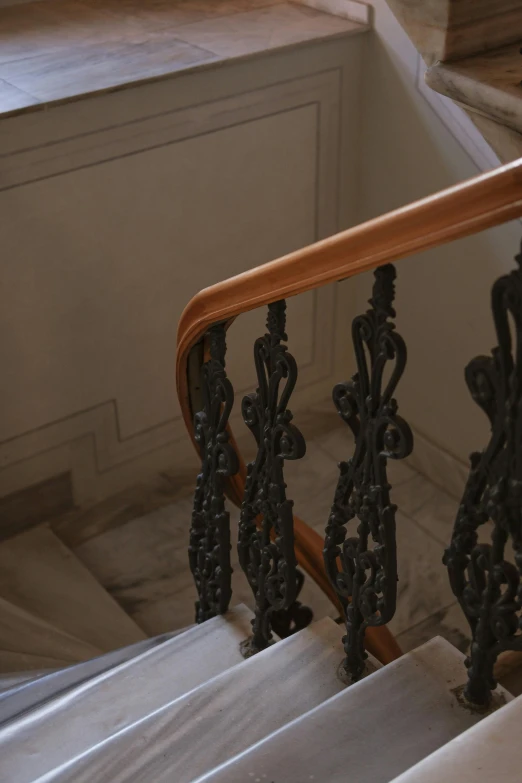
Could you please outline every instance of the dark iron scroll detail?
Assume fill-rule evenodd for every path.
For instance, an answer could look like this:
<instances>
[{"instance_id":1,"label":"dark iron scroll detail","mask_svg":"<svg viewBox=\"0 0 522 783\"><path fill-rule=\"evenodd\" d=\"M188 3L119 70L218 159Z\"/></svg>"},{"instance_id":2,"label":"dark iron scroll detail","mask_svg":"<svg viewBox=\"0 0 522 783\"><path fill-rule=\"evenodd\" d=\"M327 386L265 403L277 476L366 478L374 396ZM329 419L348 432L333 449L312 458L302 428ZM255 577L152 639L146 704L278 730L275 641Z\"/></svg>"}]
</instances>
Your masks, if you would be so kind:
<instances>
[{"instance_id":1,"label":"dark iron scroll detail","mask_svg":"<svg viewBox=\"0 0 522 783\"><path fill-rule=\"evenodd\" d=\"M227 611L231 596L230 529L230 516L225 507L224 482L226 477L234 475L239 469L238 457L229 441L227 425L234 398L234 392L225 370L226 337L224 325L218 324L211 328L207 335L211 357L202 366L201 383L203 409L194 416L195 438L199 446L202 462L194 497L190 535L189 556L190 567L196 584L199 599L196 603L196 622L200 623Z\"/></svg>"},{"instance_id":2,"label":"dark iron scroll detail","mask_svg":"<svg viewBox=\"0 0 522 783\"><path fill-rule=\"evenodd\" d=\"M244 397L242 404L243 419L257 440L257 456L248 466L244 497L240 514L238 541L239 560L255 596L255 614L251 644L251 652L262 650L270 644L272 637L273 619L282 629L293 626L303 615L294 604L298 590L297 564L294 549L292 501L286 497L283 465L285 460L295 460L304 456L306 448L303 436L292 423L292 415L287 406L296 383L298 371L296 361L282 342L288 339L285 332L286 320L286 304L283 299L268 306L267 333L255 341L254 358L258 382L257 392Z\"/></svg>"},{"instance_id":3,"label":"dark iron scroll detail","mask_svg":"<svg viewBox=\"0 0 522 783\"><path fill-rule=\"evenodd\" d=\"M272 612L270 620L273 632L280 638L285 638L307 627L313 621L313 613L311 609L297 600L304 584L305 578L302 572L298 570L297 575L296 600L286 609Z\"/></svg>"},{"instance_id":4,"label":"dark iron scroll detail","mask_svg":"<svg viewBox=\"0 0 522 783\"><path fill-rule=\"evenodd\" d=\"M491 423L491 436L485 450L471 454L470 473L456 518L451 543L445 554L444 561L447 566L451 585L469 622L472 634L472 644L467 661L468 679L465 694L470 701L478 705L488 705L491 700L491 692L496 686L493 669L497 656L505 650L522 650L522 311L522 252L516 257L519 267L514 271L498 279L492 287L491 304L498 343L490 356L478 356L466 366L465 378L473 399L485 413ZM506 560L506 546L510 539L514 550L514 564Z\"/></svg>"},{"instance_id":5,"label":"dark iron scroll detail","mask_svg":"<svg viewBox=\"0 0 522 783\"><path fill-rule=\"evenodd\" d=\"M347 633L343 640L346 656L344 666L351 680L356 681L364 673L365 663L364 634L367 627L385 625L393 616L396 608L397 572L395 517L396 507L390 503L390 485L387 478L387 461L406 458L413 449L413 437L409 426L397 413L398 407L393 395L405 368L407 357L406 344L395 330L393 309L395 270L391 264L376 269L370 310L352 321L352 334L357 370L351 381L337 385L333 391L333 401L340 415L353 432L355 443L353 456L346 462L339 463L340 474L326 530L324 557L327 572L344 608ZM352 520L357 520L356 535L348 535L347 524Z\"/></svg>"}]
</instances>

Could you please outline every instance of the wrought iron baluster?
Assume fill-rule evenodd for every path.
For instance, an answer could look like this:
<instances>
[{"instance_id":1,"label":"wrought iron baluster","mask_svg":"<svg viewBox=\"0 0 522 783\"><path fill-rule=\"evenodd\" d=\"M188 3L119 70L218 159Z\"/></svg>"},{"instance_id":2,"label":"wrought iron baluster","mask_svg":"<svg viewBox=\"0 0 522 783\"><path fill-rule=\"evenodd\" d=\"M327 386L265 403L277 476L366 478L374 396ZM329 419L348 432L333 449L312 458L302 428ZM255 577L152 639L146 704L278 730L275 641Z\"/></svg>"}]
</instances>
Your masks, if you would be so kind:
<instances>
[{"instance_id":1,"label":"wrought iron baluster","mask_svg":"<svg viewBox=\"0 0 522 783\"><path fill-rule=\"evenodd\" d=\"M389 459L401 459L412 453L413 437L409 426L397 413L398 407L393 395L405 368L407 356L406 346L401 336L395 331L393 306L395 270L391 264L376 269L370 310L352 321L352 337L358 370L351 381L337 385L333 391L333 399L338 412L353 432L355 443L353 456L346 462L340 462L340 474L326 530L324 560L329 577L344 607L347 633L343 640L346 654L345 668L352 681L360 679L365 667L364 633L367 627L385 625L393 616L396 608L397 574L395 523L396 506L390 503L390 485L387 479L387 463ZM356 535L347 536L347 523L357 519ZM384 376L388 369L388 381Z\"/></svg>"},{"instance_id":2,"label":"wrought iron baluster","mask_svg":"<svg viewBox=\"0 0 522 783\"><path fill-rule=\"evenodd\" d=\"M200 623L227 611L231 596L230 531L230 516L225 507L224 479L236 473L239 468L238 458L229 440L227 425L234 398L234 392L225 370L226 337L224 326L219 324L211 328L207 336L210 346L210 359L203 365L201 378L203 409L194 416L195 438L199 446L202 462L194 497L189 550L189 561L196 585L199 599L196 603L196 622Z\"/></svg>"},{"instance_id":3,"label":"wrought iron baluster","mask_svg":"<svg viewBox=\"0 0 522 783\"><path fill-rule=\"evenodd\" d=\"M493 669L497 656L504 650L522 650L522 312L522 252L516 257L519 267L514 271L498 279L492 287L491 304L498 343L490 356L480 356L469 362L465 372L466 381L474 401L482 408L491 423L491 436L485 450L471 454L471 469L455 522L451 543L444 555L452 588L469 622L472 634L471 650L467 660L468 678L465 694L470 701L478 705L488 705L491 700L491 692L496 686ZM510 538L514 549L515 565L505 559L505 548ZM480 543L478 532L482 527L485 533L491 525L491 543Z\"/></svg>"},{"instance_id":4,"label":"wrought iron baluster","mask_svg":"<svg viewBox=\"0 0 522 783\"><path fill-rule=\"evenodd\" d=\"M294 548L292 501L286 498L283 464L285 459L294 460L304 456L306 448L303 436L292 423L292 415L287 406L296 382L298 372L295 360L285 345L286 302L280 301L268 306L267 333L254 343L254 357L258 383L257 392L243 397L242 408L243 418L256 439L258 449L256 459L248 465L245 492L240 514L238 545L239 560L255 596L256 605L250 652L257 652L270 644L274 618L279 628L290 627L290 615L287 623L283 613L292 610L299 589ZM309 622L312 616L295 613L294 621Z\"/></svg>"}]
</instances>

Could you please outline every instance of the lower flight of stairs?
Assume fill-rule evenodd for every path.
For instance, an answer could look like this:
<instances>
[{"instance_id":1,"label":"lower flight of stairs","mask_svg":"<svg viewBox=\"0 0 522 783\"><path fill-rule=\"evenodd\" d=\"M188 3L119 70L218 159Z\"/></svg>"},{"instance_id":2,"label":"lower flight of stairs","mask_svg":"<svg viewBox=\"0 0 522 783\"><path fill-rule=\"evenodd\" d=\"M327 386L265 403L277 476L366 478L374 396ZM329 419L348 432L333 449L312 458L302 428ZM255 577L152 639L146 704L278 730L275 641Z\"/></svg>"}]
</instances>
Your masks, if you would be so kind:
<instances>
[{"instance_id":1,"label":"lower flight of stairs","mask_svg":"<svg viewBox=\"0 0 522 783\"><path fill-rule=\"evenodd\" d=\"M34 529L2 542L0 548L0 675L4 689L9 685L9 673L19 677L23 671L46 671L59 669L100 656L108 652L146 640L146 634L125 612L90 572L50 530L42 527Z\"/></svg>"},{"instance_id":2,"label":"lower flight of stairs","mask_svg":"<svg viewBox=\"0 0 522 783\"><path fill-rule=\"evenodd\" d=\"M462 691L466 676L462 653L438 637L384 668L372 661L367 676L352 686L338 673L342 657L342 629L329 617L245 660L239 647L250 631L251 611L241 605L227 614L145 647L142 641L130 648L132 656L119 661L103 655L90 673L86 669L77 681L60 679L61 672L12 686L0 701L0 779L14 783L189 783L194 781L280 783L339 783L349 780L358 783L388 783L418 763L428 764L431 754L452 753L453 743L484 728L520 703L499 687L490 713L475 711L463 702ZM18 700L18 708L2 714L5 705Z\"/></svg>"},{"instance_id":3,"label":"lower flight of stairs","mask_svg":"<svg viewBox=\"0 0 522 783\"><path fill-rule=\"evenodd\" d=\"M36 528L0 544L0 782L31 783L193 783L197 781L279 783L340 783L348 779L357 783L388 783L418 765L427 781L434 780L432 753L451 769L455 742L490 736L513 698L500 685L495 693L494 712L487 714L471 710L461 699L466 676L463 654L439 637L385 667L371 660L366 678L349 687L341 672L343 629L329 617L245 660L240 649L251 630L252 612L245 605L200 625L149 638L67 547L47 528ZM507 776L503 783L512 783L519 778Z\"/></svg>"}]
</instances>

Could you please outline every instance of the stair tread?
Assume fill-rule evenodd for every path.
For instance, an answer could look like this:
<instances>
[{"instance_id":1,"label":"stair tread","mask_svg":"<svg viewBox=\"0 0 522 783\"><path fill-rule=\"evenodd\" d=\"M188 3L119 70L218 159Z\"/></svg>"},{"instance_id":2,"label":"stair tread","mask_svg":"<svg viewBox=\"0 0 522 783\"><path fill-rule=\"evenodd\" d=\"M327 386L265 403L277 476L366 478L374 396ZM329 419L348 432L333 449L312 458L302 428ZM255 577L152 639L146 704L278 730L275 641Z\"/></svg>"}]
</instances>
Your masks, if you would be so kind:
<instances>
[{"instance_id":1,"label":"stair tread","mask_svg":"<svg viewBox=\"0 0 522 783\"><path fill-rule=\"evenodd\" d=\"M146 638L144 633L97 581L84 565L62 543L50 530L42 527L33 529L0 543L0 596L77 638L86 641L101 651L108 651Z\"/></svg>"},{"instance_id":2,"label":"stair tread","mask_svg":"<svg viewBox=\"0 0 522 783\"><path fill-rule=\"evenodd\" d=\"M520 43L515 43L478 55L450 63L436 63L426 72L426 82L434 90L478 112L486 115L522 134L522 58L520 52ZM520 34L522 40L522 30Z\"/></svg>"},{"instance_id":3,"label":"stair tread","mask_svg":"<svg viewBox=\"0 0 522 783\"><path fill-rule=\"evenodd\" d=\"M230 669L161 709L95 748L89 753L46 776L45 781L84 783L95 780L99 783L135 783L150 779L156 783L187 783L213 766L223 762L295 717L333 695L344 687L337 677L337 668L342 658L341 628L328 617ZM18 783L25 783L29 778L14 773L15 766L6 769ZM4 762L15 754L6 746L0 755Z\"/></svg>"},{"instance_id":4,"label":"stair tread","mask_svg":"<svg viewBox=\"0 0 522 783\"><path fill-rule=\"evenodd\" d=\"M0 676L0 698L4 696L5 692L11 692L16 686L20 686L48 674L48 670L26 670L22 671L14 672Z\"/></svg>"},{"instance_id":5,"label":"stair tread","mask_svg":"<svg viewBox=\"0 0 522 783\"><path fill-rule=\"evenodd\" d=\"M141 655L148 650L156 647L188 629L184 629L173 633L146 639L77 664L72 665L68 662L52 661L46 663L51 665L51 670L36 679L37 672L32 672L33 678L18 683L12 682L11 687L0 693L0 724L5 723L66 691L92 678L117 666L126 661ZM36 669L39 664L30 655L25 668ZM10 671L17 665L16 661L11 664ZM2 656L0 652L0 670L2 665Z\"/></svg>"},{"instance_id":6,"label":"stair tread","mask_svg":"<svg viewBox=\"0 0 522 783\"><path fill-rule=\"evenodd\" d=\"M71 665L71 661L49 657L25 653L5 651L0 650L0 671L4 674L19 672L24 671L30 672L38 670L53 670L60 669Z\"/></svg>"},{"instance_id":7,"label":"stair tread","mask_svg":"<svg viewBox=\"0 0 522 783\"><path fill-rule=\"evenodd\" d=\"M467 729L482 717L461 706L453 690L465 682L464 656L445 640L437 637L349 688L277 732L227 764L201 777L196 783L241 783L256 779L273 783L300 783L313 780L317 783L345 783L348 777L358 783L385 783Z\"/></svg>"},{"instance_id":8,"label":"stair tread","mask_svg":"<svg viewBox=\"0 0 522 783\"><path fill-rule=\"evenodd\" d=\"M76 638L38 617L1 597L0 599L0 648L2 652L17 653L72 662L77 662L100 654L100 650L84 641ZM23 670L23 665L17 671Z\"/></svg>"},{"instance_id":9,"label":"stair tread","mask_svg":"<svg viewBox=\"0 0 522 783\"><path fill-rule=\"evenodd\" d=\"M472 727L392 781L392 783L435 783L457 781L461 782L486 783L497 781L504 783L519 783L521 777L519 752L520 740L520 726L522 722L522 695L501 709L487 716L478 724Z\"/></svg>"},{"instance_id":10,"label":"stair tread","mask_svg":"<svg viewBox=\"0 0 522 783\"><path fill-rule=\"evenodd\" d=\"M87 681L0 729L0 780L15 780L19 783L32 781L73 757L83 753L93 746L132 723L200 685L228 668L243 660L238 645L249 635L252 613L246 607L240 606L231 611L227 617L219 617L194 627L151 650Z\"/></svg>"}]
</instances>

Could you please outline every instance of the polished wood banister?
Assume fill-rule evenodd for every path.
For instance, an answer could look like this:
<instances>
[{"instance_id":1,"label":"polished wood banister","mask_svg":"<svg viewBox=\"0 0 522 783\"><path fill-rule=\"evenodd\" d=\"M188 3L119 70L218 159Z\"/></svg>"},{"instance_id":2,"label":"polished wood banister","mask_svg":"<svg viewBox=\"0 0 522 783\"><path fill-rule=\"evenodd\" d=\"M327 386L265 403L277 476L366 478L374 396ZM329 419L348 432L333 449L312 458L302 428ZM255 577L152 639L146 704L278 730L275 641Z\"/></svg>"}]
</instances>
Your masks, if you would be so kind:
<instances>
[{"instance_id":1,"label":"polished wood banister","mask_svg":"<svg viewBox=\"0 0 522 783\"><path fill-rule=\"evenodd\" d=\"M187 428L193 439L193 417L197 404L194 400L199 382L198 374L205 351L199 348L209 328L219 322L230 323L243 312L347 278L456 239L462 238L522 216L522 159L377 218L202 290L189 302L180 319L178 330L176 375L178 396ZM336 605L337 599L324 571L321 538L299 519L295 518L296 554L299 562ZM366 638L368 649L385 664L400 655L400 649L386 629L368 628ZM246 474L245 464L241 461L239 473L230 479L227 494L236 505L241 504Z\"/></svg>"},{"instance_id":2,"label":"polished wood banister","mask_svg":"<svg viewBox=\"0 0 522 783\"><path fill-rule=\"evenodd\" d=\"M189 302L180 319L178 330L178 393L184 390L183 377L187 353L213 323L230 320L241 313L282 298L286 298L358 274L450 241L464 237L522 216L522 159L509 164L335 235L202 290Z\"/></svg>"}]
</instances>

